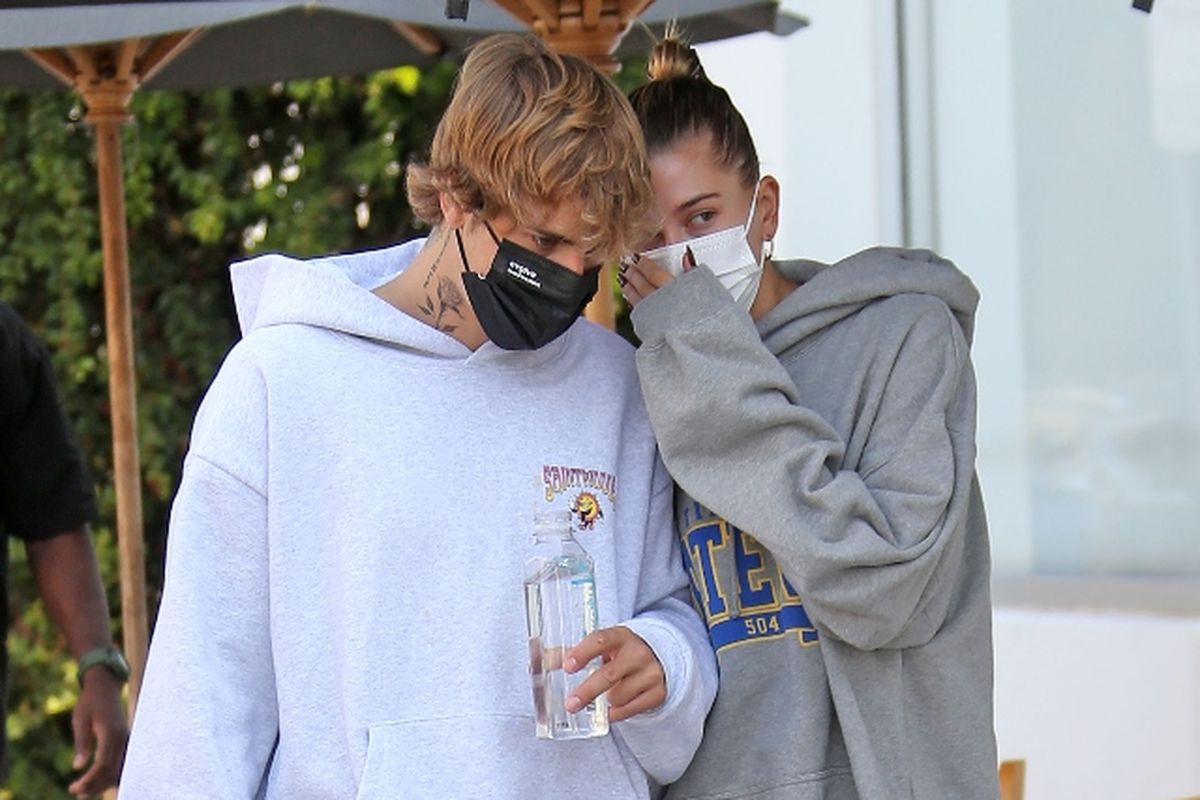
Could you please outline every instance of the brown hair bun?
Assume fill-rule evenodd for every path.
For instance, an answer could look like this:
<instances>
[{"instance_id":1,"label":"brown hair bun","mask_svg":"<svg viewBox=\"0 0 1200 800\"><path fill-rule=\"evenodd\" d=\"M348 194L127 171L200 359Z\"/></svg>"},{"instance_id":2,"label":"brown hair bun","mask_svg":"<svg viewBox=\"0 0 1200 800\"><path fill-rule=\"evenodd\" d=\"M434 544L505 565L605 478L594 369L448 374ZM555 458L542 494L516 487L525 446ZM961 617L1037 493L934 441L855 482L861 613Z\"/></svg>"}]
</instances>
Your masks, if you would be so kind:
<instances>
[{"instance_id":1,"label":"brown hair bun","mask_svg":"<svg viewBox=\"0 0 1200 800\"><path fill-rule=\"evenodd\" d=\"M676 33L668 31L666 37L657 43L649 56L647 70L649 78L653 81L669 80L673 78L686 77L708 80L694 48L684 42Z\"/></svg>"}]
</instances>

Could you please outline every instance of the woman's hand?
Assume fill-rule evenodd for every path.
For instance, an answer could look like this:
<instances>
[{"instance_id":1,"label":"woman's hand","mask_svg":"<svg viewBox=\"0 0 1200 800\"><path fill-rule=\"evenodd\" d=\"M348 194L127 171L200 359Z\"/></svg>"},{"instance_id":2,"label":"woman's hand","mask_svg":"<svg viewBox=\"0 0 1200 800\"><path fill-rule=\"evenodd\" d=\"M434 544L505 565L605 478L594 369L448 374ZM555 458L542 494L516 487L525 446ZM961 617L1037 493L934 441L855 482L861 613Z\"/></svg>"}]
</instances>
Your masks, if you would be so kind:
<instances>
[{"instance_id":1,"label":"woman's hand","mask_svg":"<svg viewBox=\"0 0 1200 800\"><path fill-rule=\"evenodd\" d=\"M633 307L652 292L673 280L673 275L659 264L653 260L637 254L633 254L621 260L618 277L622 290L622 297ZM685 255L683 270L687 271L694 267L694 260L689 249Z\"/></svg>"}]
</instances>

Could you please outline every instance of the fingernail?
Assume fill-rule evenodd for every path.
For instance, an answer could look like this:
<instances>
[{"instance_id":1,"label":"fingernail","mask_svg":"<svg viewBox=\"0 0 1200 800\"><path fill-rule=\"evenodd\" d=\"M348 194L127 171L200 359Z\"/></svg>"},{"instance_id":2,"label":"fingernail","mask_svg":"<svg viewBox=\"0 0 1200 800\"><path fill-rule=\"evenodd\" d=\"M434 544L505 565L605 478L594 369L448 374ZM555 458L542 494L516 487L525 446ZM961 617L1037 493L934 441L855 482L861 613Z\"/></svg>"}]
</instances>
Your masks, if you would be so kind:
<instances>
[{"instance_id":1,"label":"fingernail","mask_svg":"<svg viewBox=\"0 0 1200 800\"><path fill-rule=\"evenodd\" d=\"M577 668L578 661L573 657L569 657L564 660L564 669L568 672L574 672Z\"/></svg>"},{"instance_id":2,"label":"fingernail","mask_svg":"<svg viewBox=\"0 0 1200 800\"><path fill-rule=\"evenodd\" d=\"M582 703L579 698L574 695L569 695L565 702L565 707L568 711L573 713L582 708Z\"/></svg>"},{"instance_id":3,"label":"fingernail","mask_svg":"<svg viewBox=\"0 0 1200 800\"><path fill-rule=\"evenodd\" d=\"M628 283L628 279L622 274L618 274L618 285L624 287Z\"/></svg>"}]
</instances>

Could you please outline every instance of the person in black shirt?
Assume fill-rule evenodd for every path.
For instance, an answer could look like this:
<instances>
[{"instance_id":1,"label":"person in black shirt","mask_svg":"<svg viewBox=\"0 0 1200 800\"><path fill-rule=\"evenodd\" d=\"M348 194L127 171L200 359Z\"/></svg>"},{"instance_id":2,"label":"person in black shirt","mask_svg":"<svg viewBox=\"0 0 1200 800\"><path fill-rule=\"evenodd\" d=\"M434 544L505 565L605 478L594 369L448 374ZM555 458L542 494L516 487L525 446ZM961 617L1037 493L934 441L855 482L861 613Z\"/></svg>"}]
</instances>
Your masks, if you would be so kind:
<instances>
[{"instance_id":1,"label":"person in black shirt","mask_svg":"<svg viewBox=\"0 0 1200 800\"><path fill-rule=\"evenodd\" d=\"M93 489L83 459L57 397L51 363L45 348L12 308L0 300L0 531L24 541L32 574L51 619L64 636L73 655L79 661L80 693L72 718L75 746L74 768L84 771L68 788L76 796L96 795L117 783L128 734L128 725L120 691L129 668L112 642L108 609L88 526L96 511ZM0 691L7 692L7 651L0 647ZM0 558L0 591L6 592L7 558ZM0 759L7 768L4 737L0 734ZM3 610L4 631L9 627L9 610L5 598Z\"/></svg>"}]
</instances>

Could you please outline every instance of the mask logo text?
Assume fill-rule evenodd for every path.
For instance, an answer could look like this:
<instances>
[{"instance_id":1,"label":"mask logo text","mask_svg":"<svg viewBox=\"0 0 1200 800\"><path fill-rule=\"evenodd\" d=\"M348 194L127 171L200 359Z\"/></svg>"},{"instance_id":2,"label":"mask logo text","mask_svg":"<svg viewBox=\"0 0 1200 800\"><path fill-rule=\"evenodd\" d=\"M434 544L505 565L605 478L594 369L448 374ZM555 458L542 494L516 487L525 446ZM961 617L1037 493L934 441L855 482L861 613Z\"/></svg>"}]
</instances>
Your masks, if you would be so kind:
<instances>
[{"instance_id":1,"label":"mask logo text","mask_svg":"<svg viewBox=\"0 0 1200 800\"><path fill-rule=\"evenodd\" d=\"M508 266L508 274L513 277L522 281L536 288L541 288L541 283L537 272L517 262L510 260Z\"/></svg>"}]
</instances>

